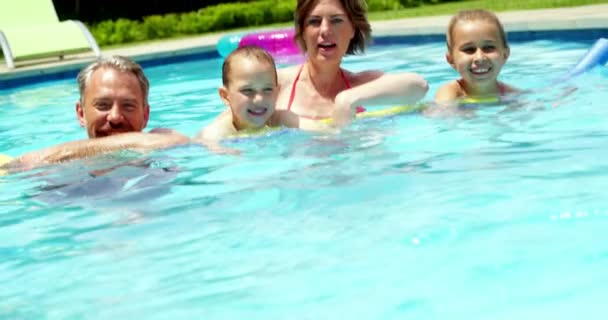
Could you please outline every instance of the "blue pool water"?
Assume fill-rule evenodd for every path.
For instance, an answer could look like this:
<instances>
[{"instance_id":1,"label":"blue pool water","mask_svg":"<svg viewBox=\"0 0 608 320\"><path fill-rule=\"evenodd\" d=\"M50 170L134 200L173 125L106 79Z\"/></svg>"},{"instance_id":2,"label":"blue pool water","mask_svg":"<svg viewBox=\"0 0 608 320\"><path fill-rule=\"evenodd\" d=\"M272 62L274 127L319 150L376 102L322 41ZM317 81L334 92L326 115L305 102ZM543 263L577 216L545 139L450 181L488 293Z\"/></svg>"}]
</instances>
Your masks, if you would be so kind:
<instances>
[{"instance_id":1,"label":"blue pool water","mask_svg":"<svg viewBox=\"0 0 608 320\"><path fill-rule=\"evenodd\" d=\"M608 71L600 67L571 81L547 87L549 82L569 70L590 46L591 42L533 41L512 44L512 55L502 72L502 80L517 87L538 90L523 97L519 108L489 107L470 117L431 118L416 114L357 122L339 135L322 135L286 130L228 144L243 151L241 156L215 155L197 146L186 146L143 156L125 153L69 163L35 171L0 177L0 319L443 319L603 319L608 277L608 208L604 194L608 187L606 152L608 145ZM0 92L0 152L14 156L43 147L86 137L73 112L78 92L74 79L36 84ZM220 59L213 59L150 67L152 112L149 127L171 127L192 136L224 108L215 91L220 82ZM430 101L439 84L457 76L444 61L444 43L374 46L366 56L347 58L345 68L356 71L374 66L386 71L417 71L431 83ZM90 174L110 167L117 167L103 175Z\"/></svg>"}]
</instances>

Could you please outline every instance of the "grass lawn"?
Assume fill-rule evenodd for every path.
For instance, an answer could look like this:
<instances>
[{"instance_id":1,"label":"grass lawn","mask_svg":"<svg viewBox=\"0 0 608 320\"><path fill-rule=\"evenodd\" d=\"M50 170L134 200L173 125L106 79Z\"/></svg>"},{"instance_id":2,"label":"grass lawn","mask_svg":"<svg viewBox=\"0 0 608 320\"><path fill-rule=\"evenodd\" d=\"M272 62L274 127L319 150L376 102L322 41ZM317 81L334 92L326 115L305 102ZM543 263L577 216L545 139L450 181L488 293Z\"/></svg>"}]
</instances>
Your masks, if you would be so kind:
<instances>
[{"instance_id":1,"label":"grass lawn","mask_svg":"<svg viewBox=\"0 0 608 320\"><path fill-rule=\"evenodd\" d=\"M373 21L417 17L441 15L451 15L459 10L466 9L474 9L478 8L496 11L533 10L533 9L552 8L580 6L594 4L608 3L608 0L472 0L468 1L461 1L432 5L424 5L419 7L390 11L376 12L372 12L368 14L369 19Z\"/></svg>"},{"instance_id":2,"label":"grass lawn","mask_svg":"<svg viewBox=\"0 0 608 320\"><path fill-rule=\"evenodd\" d=\"M568 7L595 4L608 3L608 0L467 0L433 5L425 5L418 7L391 11L375 12L368 13L369 19L373 21L440 15L451 15L455 13L459 10L466 9L481 8L496 11L531 10L534 9L551 8ZM276 28L293 26L293 22L284 22L265 25L264 28ZM228 31L243 31L260 30L260 26L249 27L227 30ZM108 46L104 46L103 49L108 49L125 47L134 44L121 44ZM168 39L160 39L140 42L138 44L145 43L161 42ZM194 36L180 36L172 39L183 38L190 38ZM218 32L216 32L207 34L213 34Z\"/></svg>"}]
</instances>

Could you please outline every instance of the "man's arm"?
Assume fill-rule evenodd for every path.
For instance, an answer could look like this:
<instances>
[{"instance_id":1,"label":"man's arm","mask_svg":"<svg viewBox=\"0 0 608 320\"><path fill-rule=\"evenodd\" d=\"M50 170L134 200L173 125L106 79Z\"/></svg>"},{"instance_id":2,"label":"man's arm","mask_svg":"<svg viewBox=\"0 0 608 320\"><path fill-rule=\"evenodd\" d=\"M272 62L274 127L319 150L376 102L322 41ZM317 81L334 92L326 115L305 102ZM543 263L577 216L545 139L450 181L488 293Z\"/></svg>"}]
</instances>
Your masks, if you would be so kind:
<instances>
[{"instance_id":1,"label":"man's arm","mask_svg":"<svg viewBox=\"0 0 608 320\"><path fill-rule=\"evenodd\" d=\"M106 137L68 142L41 150L28 153L16 159L10 163L10 168L30 169L42 165L55 163L88 157L123 150L129 150L143 152L170 147L176 145L186 144L190 142L189 138L173 130L167 129L155 129L148 133L138 132L130 132Z\"/></svg>"}]
</instances>

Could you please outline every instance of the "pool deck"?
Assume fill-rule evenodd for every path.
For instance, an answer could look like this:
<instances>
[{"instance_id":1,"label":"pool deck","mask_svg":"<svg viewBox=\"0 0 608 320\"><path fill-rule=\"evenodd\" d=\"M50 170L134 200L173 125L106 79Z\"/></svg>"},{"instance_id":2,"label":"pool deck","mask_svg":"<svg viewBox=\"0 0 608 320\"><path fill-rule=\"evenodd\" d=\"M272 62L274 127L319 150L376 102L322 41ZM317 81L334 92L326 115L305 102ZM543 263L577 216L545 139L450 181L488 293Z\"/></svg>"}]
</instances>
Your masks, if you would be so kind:
<instances>
[{"instance_id":1,"label":"pool deck","mask_svg":"<svg viewBox=\"0 0 608 320\"><path fill-rule=\"evenodd\" d=\"M497 14L504 25L507 32L516 32L554 30L608 29L608 4L551 9L501 12ZM213 52L218 39L232 32L223 32L214 34L177 39L162 40L110 49L102 49L102 54L106 56L113 55L126 55L140 62L153 59L166 58L196 53ZM0 64L0 81L56 74L64 72L77 70L94 60L94 56L90 53L69 55L61 61L56 58L18 62L15 69L8 69L1 59ZM440 35L445 34L450 15L436 16L371 22L374 37L389 36Z\"/></svg>"}]
</instances>

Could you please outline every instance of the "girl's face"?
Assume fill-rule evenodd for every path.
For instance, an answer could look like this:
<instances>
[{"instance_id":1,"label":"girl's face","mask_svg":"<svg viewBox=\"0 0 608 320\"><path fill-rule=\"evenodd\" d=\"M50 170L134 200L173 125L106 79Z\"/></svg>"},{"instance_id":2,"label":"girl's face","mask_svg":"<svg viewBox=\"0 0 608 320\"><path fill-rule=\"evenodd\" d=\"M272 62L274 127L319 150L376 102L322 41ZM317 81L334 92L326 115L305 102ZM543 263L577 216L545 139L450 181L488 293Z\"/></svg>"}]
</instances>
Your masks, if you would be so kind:
<instances>
[{"instance_id":1,"label":"girl's face","mask_svg":"<svg viewBox=\"0 0 608 320\"><path fill-rule=\"evenodd\" d=\"M233 63L236 67L231 71L230 81L228 87L220 87L219 92L220 96L226 105L230 107L232 111L234 123L238 130L258 128L263 127L267 122L275 110L275 105L278 92L278 87L276 81L276 72L273 66L268 63L245 57L237 57Z\"/></svg>"},{"instance_id":2,"label":"girl's face","mask_svg":"<svg viewBox=\"0 0 608 320\"><path fill-rule=\"evenodd\" d=\"M494 23L487 21L480 20L478 21L460 21L455 24L451 36L451 46L450 51L446 54L446 58L449 64L459 72L467 87L467 90L471 90L470 94L490 94L497 90L497 79L502 67L506 62L509 56L509 49L504 46L498 27Z\"/></svg>"},{"instance_id":3,"label":"girl's face","mask_svg":"<svg viewBox=\"0 0 608 320\"><path fill-rule=\"evenodd\" d=\"M353 25L339 0L319 0L306 19L303 34L303 38L306 45L307 53L310 59L325 61L335 61L339 62L345 54L351 41L355 35L355 31Z\"/></svg>"}]
</instances>

